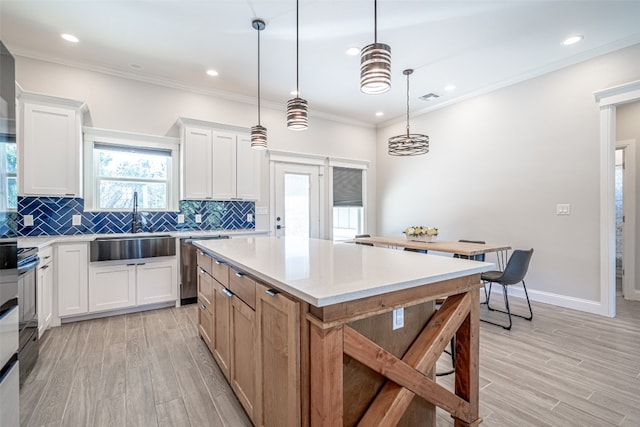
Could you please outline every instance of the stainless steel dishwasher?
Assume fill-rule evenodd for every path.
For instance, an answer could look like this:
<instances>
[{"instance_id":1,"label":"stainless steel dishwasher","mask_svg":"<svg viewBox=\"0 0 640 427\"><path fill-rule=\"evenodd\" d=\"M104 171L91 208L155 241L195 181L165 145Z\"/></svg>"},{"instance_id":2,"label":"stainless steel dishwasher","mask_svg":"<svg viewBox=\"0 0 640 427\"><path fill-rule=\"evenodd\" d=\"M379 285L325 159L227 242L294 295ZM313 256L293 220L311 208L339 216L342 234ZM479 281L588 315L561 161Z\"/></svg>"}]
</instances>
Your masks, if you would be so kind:
<instances>
[{"instance_id":1,"label":"stainless steel dishwasher","mask_svg":"<svg viewBox=\"0 0 640 427\"><path fill-rule=\"evenodd\" d=\"M229 236L218 235L199 238L185 238L181 239L180 251L181 271L181 277L180 296L182 305L196 303L197 299L197 248L193 245L193 241L200 240L225 239L229 239Z\"/></svg>"}]
</instances>

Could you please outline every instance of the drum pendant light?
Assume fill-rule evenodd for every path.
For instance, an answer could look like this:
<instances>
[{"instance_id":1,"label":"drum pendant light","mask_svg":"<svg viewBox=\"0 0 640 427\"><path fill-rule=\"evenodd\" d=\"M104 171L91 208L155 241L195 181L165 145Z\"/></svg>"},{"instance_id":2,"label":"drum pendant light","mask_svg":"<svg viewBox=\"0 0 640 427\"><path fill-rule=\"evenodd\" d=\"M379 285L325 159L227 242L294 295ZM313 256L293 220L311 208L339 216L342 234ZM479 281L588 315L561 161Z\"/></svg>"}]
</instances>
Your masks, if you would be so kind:
<instances>
[{"instance_id":1,"label":"drum pendant light","mask_svg":"<svg viewBox=\"0 0 640 427\"><path fill-rule=\"evenodd\" d=\"M409 75L413 73L413 69L406 69L402 73L407 76L407 115L406 134L390 137L388 141L388 151L390 155L399 156L409 156L425 154L429 152L429 138L427 135L410 133L409 115Z\"/></svg>"},{"instance_id":2,"label":"drum pendant light","mask_svg":"<svg viewBox=\"0 0 640 427\"><path fill-rule=\"evenodd\" d=\"M307 101L300 97L299 82L299 0L296 0L296 97L287 101L287 128L293 130L305 130L308 128L307 117L307 112L308 106Z\"/></svg>"},{"instance_id":3,"label":"drum pendant light","mask_svg":"<svg viewBox=\"0 0 640 427\"><path fill-rule=\"evenodd\" d=\"M389 91L391 86L391 49L389 45L377 42L377 0L374 0L374 43L366 46L362 50L360 71L361 75L360 82L360 87L362 92L368 94L380 94Z\"/></svg>"},{"instance_id":4,"label":"drum pendant light","mask_svg":"<svg viewBox=\"0 0 640 427\"><path fill-rule=\"evenodd\" d=\"M267 129L260 124L260 32L265 29L266 25L264 21L260 19L256 19L252 21L252 27L258 31L258 125L251 127L251 148L258 150L265 150L267 147Z\"/></svg>"}]
</instances>

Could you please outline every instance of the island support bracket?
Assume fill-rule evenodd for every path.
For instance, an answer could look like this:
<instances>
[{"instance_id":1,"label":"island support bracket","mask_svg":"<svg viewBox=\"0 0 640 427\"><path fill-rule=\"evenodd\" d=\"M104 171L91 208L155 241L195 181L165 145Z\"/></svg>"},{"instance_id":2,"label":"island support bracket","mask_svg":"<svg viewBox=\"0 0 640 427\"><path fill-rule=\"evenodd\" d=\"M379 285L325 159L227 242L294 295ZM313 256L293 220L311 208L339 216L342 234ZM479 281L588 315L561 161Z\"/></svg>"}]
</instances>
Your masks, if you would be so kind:
<instances>
[{"instance_id":1,"label":"island support bracket","mask_svg":"<svg viewBox=\"0 0 640 427\"><path fill-rule=\"evenodd\" d=\"M387 381L377 395L360 421L359 426L395 426L416 396L425 400L447 411L454 418L454 427L477 427L483 420L478 416L479 396L479 288L475 287L467 292L449 296L431 318L402 358L398 358L346 324L323 325L317 318L310 322L311 427L343 427L343 355L347 355L385 377ZM456 340L455 393L436 383L431 374L438 359L455 334Z\"/></svg>"}]
</instances>

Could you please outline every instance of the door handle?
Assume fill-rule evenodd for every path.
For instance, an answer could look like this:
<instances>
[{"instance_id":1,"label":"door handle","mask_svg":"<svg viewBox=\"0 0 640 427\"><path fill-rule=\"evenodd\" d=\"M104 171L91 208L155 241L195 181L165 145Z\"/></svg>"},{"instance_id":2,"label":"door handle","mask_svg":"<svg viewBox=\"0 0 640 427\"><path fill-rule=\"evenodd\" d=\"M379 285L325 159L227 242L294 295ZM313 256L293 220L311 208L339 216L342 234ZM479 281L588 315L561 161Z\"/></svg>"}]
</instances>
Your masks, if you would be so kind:
<instances>
[{"instance_id":1,"label":"door handle","mask_svg":"<svg viewBox=\"0 0 640 427\"><path fill-rule=\"evenodd\" d=\"M280 225L276 225L276 229L281 230L279 229L284 229L285 227Z\"/></svg>"}]
</instances>

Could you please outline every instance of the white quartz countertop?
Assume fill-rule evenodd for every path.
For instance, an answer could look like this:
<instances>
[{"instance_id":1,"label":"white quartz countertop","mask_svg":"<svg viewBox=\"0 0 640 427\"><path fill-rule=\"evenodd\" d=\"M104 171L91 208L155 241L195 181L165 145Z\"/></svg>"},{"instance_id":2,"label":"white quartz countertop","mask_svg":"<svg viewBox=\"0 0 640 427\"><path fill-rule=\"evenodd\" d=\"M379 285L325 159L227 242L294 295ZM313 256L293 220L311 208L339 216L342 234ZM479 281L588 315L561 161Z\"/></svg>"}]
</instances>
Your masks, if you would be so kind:
<instances>
[{"instance_id":1,"label":"white quartz countertop","mask_svg":"<svg viewBox=\"0 0 640 427\"><path fill-rule=\"evenodd\" d=\"M337 243L327 240L285 237L246 237L236 239L199 241L194 244L209 254L236 267L253 276L312 305L319 307L350 301L478 273L494 269L494 264L490 263L348 243Z\"/></svg>"},{"instance_id":2,"label":"white quartz countertop","mask_svg":"<svg viewBox=\"0 0 640 427\"><path fill-rule=\"evenodd\" d=\"M34 247L41 249L56 243L89 242L98 238L109 237L119 237L163 235L168 235L178 238L191 238L195 239L221 235L230 237L268 234L270 230L262 229L244 229L240 230L211 230L203 231L195 230L146 233L93 234L44 236L30 237L18 237L18 247Z\"/></svg>"}]
</instances>

